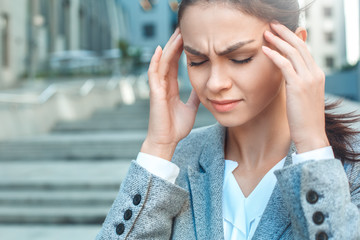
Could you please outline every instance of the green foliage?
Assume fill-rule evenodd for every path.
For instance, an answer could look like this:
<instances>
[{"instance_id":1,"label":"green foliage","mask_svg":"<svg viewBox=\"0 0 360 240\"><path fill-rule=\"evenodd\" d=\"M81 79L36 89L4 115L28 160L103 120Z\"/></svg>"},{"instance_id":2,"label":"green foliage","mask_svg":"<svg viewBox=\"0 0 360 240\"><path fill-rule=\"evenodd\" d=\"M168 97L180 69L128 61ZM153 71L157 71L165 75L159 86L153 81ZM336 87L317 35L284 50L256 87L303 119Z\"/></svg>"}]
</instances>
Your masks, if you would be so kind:
<instances>
[{"instance_id":1,"label":"green foliage","mask_svg":"<svg viewBox=\"0 0 360 240\"><path fill-rule=\"evenodd\" d=\"M127 40L121 39L118 43L118 47L120 50L122 55L120 61L122 72L126 74L134 71L142 65L141 59L142 53L141 49L137 47L131 46L130 45Z\"/></svg>"},{"instance_id":2,"label":"green foliage","mask_svg":"<svg viewBox=\"0 0 360 240\"><path fill-rule=\"evenodd\" d=\"M128 58L129 56L129 52L128 54L129 49L129 45L127 41L123 39L122 39L120 40L119 40L118 44L118 48L119 48L122 54L122 58Z\"/></svg>"},{"instance_id":3,"label":"green foliage","mask_svg":"<svg viewBox=\"0 0 360 240\"><path fill-rule=\"evenodd\" d=\"M340 69L340 71L349 71L353 70L357 68L359 64L359 60L355 65L349 65L351 64L343 65Z\"/></svg>"}]
</instances>

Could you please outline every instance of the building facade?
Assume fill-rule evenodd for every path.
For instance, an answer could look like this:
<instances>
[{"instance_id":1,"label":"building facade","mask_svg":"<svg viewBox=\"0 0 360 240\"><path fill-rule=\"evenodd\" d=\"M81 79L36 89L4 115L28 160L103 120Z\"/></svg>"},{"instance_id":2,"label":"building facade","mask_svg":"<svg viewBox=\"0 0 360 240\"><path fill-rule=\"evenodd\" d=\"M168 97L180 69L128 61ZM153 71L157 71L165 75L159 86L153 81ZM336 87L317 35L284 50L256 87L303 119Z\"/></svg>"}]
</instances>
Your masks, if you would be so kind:
<instances>
[{"instance_id":1,"label":"building facade","mask_svg":"<svg viewBox=\"0 0 360 240\"><path fill-rule=\"evenodd\" d=\"M28 44L27 46L28 38L26 25L27 19L28 0L2 0L0 3L0 74L0 87L9 86L14 83L18 75L26 70L25 57L28 50Z\"/></svg>"},{"instance_id":2,"label":"building facade","mask_svg":"<svg viewBox=\"0 0 360 240\"><path fill-rule=\"evenodd\" d=\"M1 53L0 70L0 87L4 87L13 85L23 76L33 77L39 71L43 71L49 69L49 60L54 53L64 51L84 50L93 52L99 56L104 50L116 48L121 34L127 34L120 32L117 7L114 0L104 0L100 1L96 0L0 0L0 48Z\"/></svg>"},{"instance_id":3,"label":"building facade","mask_svg":"<svg viewBox=\"0 0 360 240\"><path fill-rule=\"evenodd\" d=\"M177 22L177 1L171 0L135 0L131 1L125 0L117 0L117 4L124 10L125 22L126 27L129 31L126 39L132 46L141 48L143 52L147 52L152 53L158 45L164 46L175 29ZM151 56L148 56L149 61Z\"/></svg>"},{"instance_id":4,"label":"building facade","mask_svg":"<svg viewBox=\"0 0 360 240\"><path fill-rule=\"evenodd\" d=\"M343 0L324 0L310 1L308 0L307 3L313 2L310 7L306 11L305 23L308 31L308 38L307 42L314 58L317 63L326 73L330 73L348 65L346 55L346 43L344 3Z\"/></svg>"},{"instance_id":5,"label":"building facade","mask_svg":"<svg viewBox=\"0 0 360 240\"><path fill-rule=\"evenodd\" d=\"M100 1L94 0L32 0L29 16L35 20L33 26L28 26L31 31L29 44L35 52L31 53L29 59L35 58L35 61L29 60L29 67L34 62L38 63L36 67L42 70L49 68L49 57L53 54L59 52L80 50L81 51L90 51L100 56L104 50L115 48L120 35L117 16L116 7L114 0L104 0ZM39 43L34 45L33 43Z\"/></svg>"},{"instance_id":6,"label":"building facade","mask_svg":"<svg viewBox=\"0 0 360 240\"><path fill-rule=\"evenodd\" d=\"M177 26L177 20L178 0L116 0L117 3L124 12L124 14L118 14L118 16L124 16L124 26L128 31L125 39L132 47L139 48L142 53L142 58L143 66L141 71L146 71L152 55L158 45L164 47ZM186 88L191 88L188 78L186 63L186 59L183 53L181 57L179 67L179 79L181 80L180 84Z\"/></svg>"}]
</instances>

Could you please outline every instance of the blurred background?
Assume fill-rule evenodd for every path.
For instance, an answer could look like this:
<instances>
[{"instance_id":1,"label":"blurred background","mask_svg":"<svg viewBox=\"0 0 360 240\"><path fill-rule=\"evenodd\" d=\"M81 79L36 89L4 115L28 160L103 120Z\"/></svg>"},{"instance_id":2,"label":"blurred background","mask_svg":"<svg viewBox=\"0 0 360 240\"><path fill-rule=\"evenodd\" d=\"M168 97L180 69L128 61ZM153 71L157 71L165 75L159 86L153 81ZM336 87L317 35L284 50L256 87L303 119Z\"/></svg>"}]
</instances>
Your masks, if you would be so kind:
<instances>
[{"instance_id":1,"label":"blurred background","mask_svg":"<svg viewBox=\"0 0 360 240\"><path fill-rule=\"evenodd\" d=\"M21 239L41 240L58 239L94 239L117 193L131 160L135 159L146 133L149 112L147 68L151 57L157 45L164 46L177 25L178 0L0 0L0 240ZM302 23L308 30L308 46L318 64L327 73L326 92L330 100L345 98L340 111L358 110L360 105L359 24L360 0L316 0L302 17ZM181 57L179 71L180 94L183 99L187 97L191 88L187 75L185 57ZM200 107L195 127L211 124L216 122L206 109ZM308 4L311 0L302 0L301 4Z\"/></svg>"}]
</instances>

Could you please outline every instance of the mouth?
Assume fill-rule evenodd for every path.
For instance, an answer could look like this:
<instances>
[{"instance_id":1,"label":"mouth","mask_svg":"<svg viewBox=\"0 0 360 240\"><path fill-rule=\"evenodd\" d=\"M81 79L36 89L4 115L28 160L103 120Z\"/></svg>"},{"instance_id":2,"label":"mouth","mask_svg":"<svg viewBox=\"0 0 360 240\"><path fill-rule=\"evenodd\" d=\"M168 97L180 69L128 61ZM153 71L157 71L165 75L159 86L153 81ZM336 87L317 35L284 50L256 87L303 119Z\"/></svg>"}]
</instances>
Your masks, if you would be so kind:
<instances>
[{"instance_id":1,"label":"mouth","mask_svg":"<svg viewBox=\"0 0 360 240\"><path fill-rule=\"evenodd\" d=\"M218 112L228 112L232 110L242 101L243 101L242 99L238 100L211 100L209 99L210 102L214 109Z\"/></svg>"}]
</instances>

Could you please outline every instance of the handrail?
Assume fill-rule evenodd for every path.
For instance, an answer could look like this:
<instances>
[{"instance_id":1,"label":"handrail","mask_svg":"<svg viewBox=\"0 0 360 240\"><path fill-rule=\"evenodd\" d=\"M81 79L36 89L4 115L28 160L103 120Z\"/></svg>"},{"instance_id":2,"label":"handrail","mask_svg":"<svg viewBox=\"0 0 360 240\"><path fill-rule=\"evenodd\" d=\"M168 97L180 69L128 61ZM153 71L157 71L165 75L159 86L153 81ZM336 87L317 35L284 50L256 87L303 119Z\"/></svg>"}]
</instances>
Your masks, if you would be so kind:
<instances>
[{"instance_id":1,"label":"handrail","mask_svg":"<svg viewBox=\"0 0 360 240\"><path fill-rule=\"evenodd\" d=\"M106 85L106 88L109 90L113 90L118 86L119 82L119 78L118 76L114 76L110 78Z\"/></svg>"},{"instance_id":2,"label":"handrail","mask_svg":"<svg viewBox=\"0 0 360 240\"><path fill-rule=\"evenodd\" d=\"M36 95L22 94L0 93L0 103L8 103L29 104L43 104L50 100L52 97L58 93L60 89L57 85L58 84L53 83L40 93L41 94ZM94 80L90 79L85 81L86 82L80 86L79 91L79 95L83 96L83 97L88 95L94 88L95 84Z\"/></svg>"},{"instance_id":3,"label":"handrail","mask_svg":"<svg viewBox=\"0 0 360 240\"><path fill-rule=\"evenodd\" d=\"M55 84L52 84L44 90L39 96L38 99L39 103L44 103L46 102L50 99L56 94L57 90L56 86L53 85Z\"/></svg>"},{"instance_id":4,"label":"handrail","mask_svg":"<svg viewBox=\"0 0 360 240\"><path fill-rule=\"evenodd\" d=\"M95 86L95 82L92 80L87 80L80 89L79 92L81 96L87 96L92 90Z\"/></svg>"}]
</instances>

